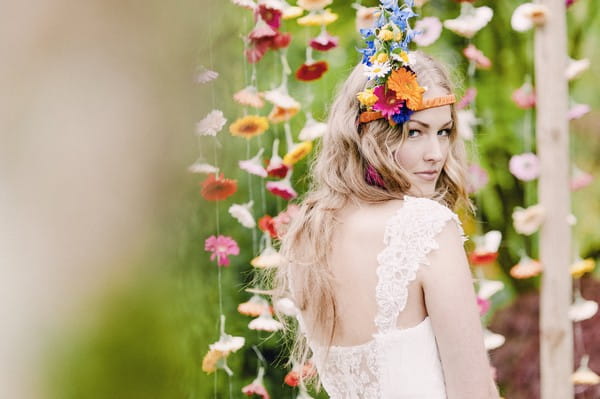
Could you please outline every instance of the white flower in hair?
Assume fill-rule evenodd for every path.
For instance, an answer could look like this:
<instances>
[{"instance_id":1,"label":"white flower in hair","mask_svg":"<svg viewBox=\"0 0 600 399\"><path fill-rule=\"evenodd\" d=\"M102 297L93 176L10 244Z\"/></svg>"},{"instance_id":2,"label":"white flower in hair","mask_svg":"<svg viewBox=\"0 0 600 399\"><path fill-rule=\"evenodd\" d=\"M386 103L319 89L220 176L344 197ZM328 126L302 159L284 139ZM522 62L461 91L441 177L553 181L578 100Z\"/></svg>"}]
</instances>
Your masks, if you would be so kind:
<instances>
[{"instance_id":1,"label":"white flower in hair","mask_svg":"<svg viewBox=\"0 0 600 399\"><path fill-rule=\"evenodd\" d=\"M215 136L223 127L228 121L224 118L223 112L219 110L213 110L203 119L198 123L196 129L196 133L201 136Z\"/></svg>"},{"instance_id":2,"label":"white flower in hair","mask_svg":"<svg viewBox=\"0 0 600 399\"><path fill-rule=\"evenodd\" d=\"M383 78L389 73L391 69L391 65L387 62L385 63L374 63L370 66L365 65L365 74L369 80L376 78Z\"/></svg>"},{"instance_id":3,"label":"white flower in hair","mask_svg":"<svg viewBox=\"0 0 600 399\"><path fill-rule=\"evenodd\" d=\"M236 219L241 225L247 228L253 228L256 226L256 222L253 217L250 210L253 205L253 200L245 204L234 204L230 206L229 211L230 215Z\"/></svg>"}]
</instances>

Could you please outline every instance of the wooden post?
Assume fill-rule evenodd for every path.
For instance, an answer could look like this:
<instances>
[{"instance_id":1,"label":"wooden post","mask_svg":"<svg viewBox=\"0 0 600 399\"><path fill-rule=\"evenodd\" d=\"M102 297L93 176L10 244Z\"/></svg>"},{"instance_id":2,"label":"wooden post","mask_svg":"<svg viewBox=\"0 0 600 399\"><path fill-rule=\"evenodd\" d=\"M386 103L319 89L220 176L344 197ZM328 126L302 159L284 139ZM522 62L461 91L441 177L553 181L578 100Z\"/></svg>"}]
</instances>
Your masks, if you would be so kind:
<instances>
[{"instance_id":1,"label":"wooden post","mask_svg":"<svg viewBox=\"0 0 600 399\"><path fill-rule=\"evenodd\" d=\"M568 86L565 75L567 60L566 6L564 0L541 0L537 3L547 6L549 12L545 24L535 30L535 64L537 108L536 124L537 152L541 162L541 172L538 185L539 201L546 210L546 218L540 232L540 259L544 267L541 286L540 327L541 399L572 399L574 394L570 376L573 371L573 343L572 324L567 314L572 294L572 282L568 267L571 263L571 231L566 219L570 212L570 196L569 173L570 167L567 111L568 103Z\"/></svg>"}]
</instances>

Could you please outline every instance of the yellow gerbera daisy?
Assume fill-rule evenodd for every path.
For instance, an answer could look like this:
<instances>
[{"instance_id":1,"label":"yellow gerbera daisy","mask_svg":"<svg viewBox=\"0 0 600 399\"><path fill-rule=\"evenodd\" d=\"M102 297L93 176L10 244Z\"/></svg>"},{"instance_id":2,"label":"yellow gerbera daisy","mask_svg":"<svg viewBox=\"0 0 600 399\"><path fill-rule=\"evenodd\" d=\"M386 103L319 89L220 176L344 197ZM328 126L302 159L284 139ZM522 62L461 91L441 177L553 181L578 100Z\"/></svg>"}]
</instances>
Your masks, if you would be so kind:
<instances>
[{"instance_id":1,"label":"yellow gerbera daisy","mask_svg":"<svg viewBox=\"0 0 600 399\"><path fill-rule=\"evenodd\" d=\"M420 106L422 102L422 96L425 90L418 83L414 73L404 68L400 68L393 71L388 80L387 84L389 88L396 92L397 98L406 100L407 107L412 110L417 110Z\"/></svg>"},{"instance_id":2,"label":"yellow gerbera daisy","mask_svg":"<svg viewBox=\"0 0 600 399\"><path fill-rule=\"evenodd\" d=\"M330 24L334 22L338 19L338 14L331 12L328 8L324 12L320 13L311 13L297 20L298 24L302 26L325 26Z\"/></svg>"},{"instance_id":3,"label":"yellow gerbera daisy","mask_svg":"<svg viewBox=\"0 0 600 399\"><path fill-rule=\"evenodd\" d=\"M254 115L249 115L235 121L234 123L230 125L229 129L232 135L242 137L249 139L255 136L259 135L263 133L268 129L269 125L267 118L265 117Z\"/></svg>"},{"instance_id":4,"label":"yellow gerbera daisy","mask_svg":"<svg viewBox=\"0 0 600 399\"><path fill-rule=\"evenodd\" d=\"M293 148L290 152L285 155L283 159L283 163L287 166L291 166L295 164L308 155L312 149L312 141L304 141Z\"/></svg>"}]
</instances>

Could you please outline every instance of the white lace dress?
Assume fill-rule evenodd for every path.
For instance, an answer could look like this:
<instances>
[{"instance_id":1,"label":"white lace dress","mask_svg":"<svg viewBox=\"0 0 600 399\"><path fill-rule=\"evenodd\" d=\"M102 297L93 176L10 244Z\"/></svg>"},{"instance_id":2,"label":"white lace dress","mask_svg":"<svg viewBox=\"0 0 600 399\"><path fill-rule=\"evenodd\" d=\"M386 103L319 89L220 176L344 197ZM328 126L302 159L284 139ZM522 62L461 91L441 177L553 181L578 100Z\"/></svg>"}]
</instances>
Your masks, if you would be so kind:
<instances>
[{"instance_id":1,"label":"white lace dress","mask_svg":"<svg viewBox=\"0 0 600 399\"><path fill-rule=\"evenodd\" d=\"M385 249L377 256L378 265L377 270L378 280L376 290L377 314L375 320L377 331L371 340L363 344L354 346L336 346L326 347L317 345L308 338L313 354L313 359L324 388L332 399L446 399L444 379L437 345L430 320L428 316L416 326L405 329L396 328L396 322L399 314L406 306L409 283L415 279L418 268L427 263L427 254L438 247L436 236L449 220L455 220L460 230L460 221L450 209L432 200L406 196L403 206L391 217L386 226L384 238ZM301 329L303 324L300 316Z\"/></svg>"}]
</instances>

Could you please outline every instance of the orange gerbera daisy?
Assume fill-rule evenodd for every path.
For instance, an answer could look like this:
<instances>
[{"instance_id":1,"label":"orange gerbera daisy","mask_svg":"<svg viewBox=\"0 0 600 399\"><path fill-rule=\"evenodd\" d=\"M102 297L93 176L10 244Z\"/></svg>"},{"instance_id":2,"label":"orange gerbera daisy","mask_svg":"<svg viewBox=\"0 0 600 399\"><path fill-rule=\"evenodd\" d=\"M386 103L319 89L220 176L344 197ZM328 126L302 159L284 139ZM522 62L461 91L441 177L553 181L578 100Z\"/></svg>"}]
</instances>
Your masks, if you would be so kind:
<instances>
[{"instance_id":1,"label":"orange gerbera daisy","mask_svg":"<svg viewBox=\"0 0 600 399\"><path fill-rule=\"evenodd\" d=\"M299 112L300 108L298 107L294 107L286 108L278 106L274 106L274 107L268 116L269 121L273 123L279 123L287 121L291 119L295 115Z\"/></svg>"},{"instance_id":2,"label":"orange gerbera daisy","mask_svg":"<svg viewBox=\"0 0 600 399\"><path fill-rule=\"evenodd\" d=\"M224 178L222 173L218 176L215 174L211 174L201 183L202 187L201 194L206 200L213 201L223 200L227 198L236 192L237 188L237 182L234 180Z\"/></svg>"},{"instance_id":3,"label":"orange gerbera daisy","mask_svg":"<svg viewBox=\"0 0 600 399\"><path fill-rule=\"evenodd\" d=\"M393 71L387 82L388 88L389 88L396 92L397 98L406 100L406 106L412 110L416 110L420 107L425 89L418 84L415 74L405 68L400 68Z\"/></svg>"},{"instance_id":4,"label":"orange gerbera daisy","mask_svg":"<svg viewBox=\"0 0 600 399\"><path fill-rule=\"evenodd\" d=\"M242 137L249 139L255 136L259 135L263 133L268 129L269 125L267 118L265 117L254 115L249 115L235 121L229 128L232 135Z\"/></svg>"}]
</instances>

